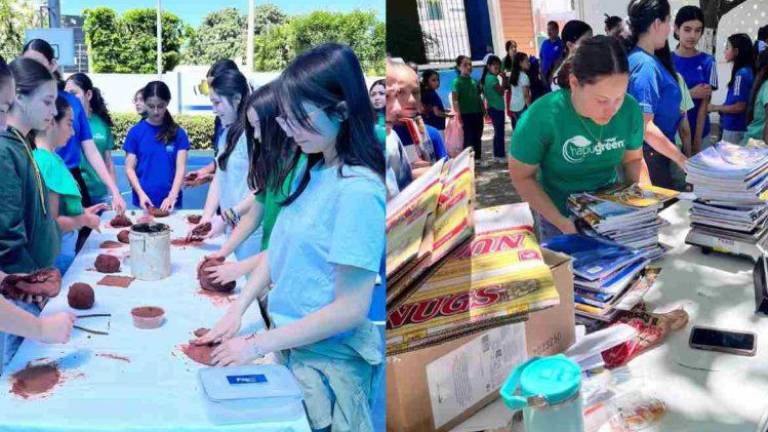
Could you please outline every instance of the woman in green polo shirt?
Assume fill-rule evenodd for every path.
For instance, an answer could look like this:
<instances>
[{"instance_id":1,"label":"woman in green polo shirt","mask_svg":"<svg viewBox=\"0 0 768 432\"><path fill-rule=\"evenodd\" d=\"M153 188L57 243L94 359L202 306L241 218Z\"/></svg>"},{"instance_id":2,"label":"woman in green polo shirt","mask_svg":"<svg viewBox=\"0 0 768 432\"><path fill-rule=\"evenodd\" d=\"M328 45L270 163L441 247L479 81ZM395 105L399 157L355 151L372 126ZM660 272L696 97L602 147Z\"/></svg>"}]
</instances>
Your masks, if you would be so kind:
<instances>
[{"instance_id":1,"label":"woman in green polo shirt","mask_svg":"<svg viewBox=\"0 0 768 432\"><path fill-rule=\"evenodd\" d=\"M576 229L568 214L566 204L568 196L573 193L592 191L611 185L617 181L617 168L622 166L628 182L638 182L642 165L643 117L638 103L626 93L629 78L627 55L620 41L609 36L597 36L584 41L571 59L571 73L566 86L537 100L523 115L515 130L511 141L509 170L512 181L518 193L541 217L541 241L560 233L575 233Z\"/></svg>"},{"instance_id":2,"label":"woman in green polo shirt","mask_svg":"<svg viewBox=\"0 0 768 432\"><path fill-rule=\"evenodd\" d=\"M56 153L56 149L64 146L73 133L72 122L72 109L66 99L60 96L55 101L56 113L48 128L44 131L36 131L32 133L36 148L32 153L47 188L51 214L56 220L62 233L61 251L54 264L63 275L74 260L78 229L83 227L98 230L100 220L96 212L106 209L106 204L100 204L84 209L82 205L82 197L77 183L68 169L63 159Z\"/></svg>"},{"instance_id":3,"label":"woman in green polo shirt","mask_svg":"<svg viewBox=\"0 0 768 432\"><path fill-rule=\"evenodd\" d=\"M457 67L459 74L454 80L452 86L452 100L454 112L458 114L456 118L462 126L464 139L464 148L473 147L475 154L475 160L481 163L482 150L481 145L481 141L484 124L484 115L485 115L478 82L471 77L472 64L470 58L461 54L456 60Z\"/></svg>"},{"instance_id":4,"label":"woman in green polo shirt","mask_svg":"<svg viewBox=\"0 0 768 432\"><path fill-rule=\"evenodd\" d=\"M481 86L488 109L488 113L491 118L494 129L493 147L494 161L501 163L506 163L506 157L504 145L505 113L504 91L508 86L508 80L506 74L502 73L501 68L501 59L495 55L491 55L488 59L480 80Z\"/></svg>"}]
</instances>

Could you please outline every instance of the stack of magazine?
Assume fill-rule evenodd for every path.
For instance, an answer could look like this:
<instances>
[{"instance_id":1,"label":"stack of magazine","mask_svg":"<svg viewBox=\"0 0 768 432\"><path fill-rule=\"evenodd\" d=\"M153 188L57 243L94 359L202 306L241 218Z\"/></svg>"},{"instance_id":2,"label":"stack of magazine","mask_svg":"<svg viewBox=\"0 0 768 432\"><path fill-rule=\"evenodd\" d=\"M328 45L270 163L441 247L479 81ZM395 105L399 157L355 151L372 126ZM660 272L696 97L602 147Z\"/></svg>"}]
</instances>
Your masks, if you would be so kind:
<instances>
[{"instance_id":1,"label":"stack of magazine","mask_svg":"<svg viewBox=\"0 0 768 432\"><path fill-rule=\"evenodd\" d=\"M638 250L613 242L583 235L561 235L551 239L542 245L551 250L567 254L573 257L575 301L576 314L583 317L608 322L614 319L620 311L630 310L642 299L658 273L658 269L649 268L650 259Z\"/></svg>"},{"instance_id":2,"label":"stack of magazine","mask_svg":"<svg viewBox=\"0 0 768 432\"><path fill-rule=\"evenodd\" d=\"M694 185L694 193L697 198L691 210L691 229L686 239L687 243L715 251L758 258L768 238L766 222L768 215L768 207L765 202L768 197L768 148L743 147L721 142L694 156L688 163L687 182Z\"/></svg>"},{"instance_id":3,"label":"stack of magazine","mask_svg":"<svg viewBox=\"0 0 768 432\"><path fill-rule=\"evenodd\" d=\"M578 218L577 225L582 233L589 236L609 240L637 250L651 261L662 257L666 250L658 242L659 230L667 223L657 215L662 208L677 196L677 192L651 186L623 185L593 193L582 193L574 194L569 197L568 208Z\"/></svg>"}]
</instances>

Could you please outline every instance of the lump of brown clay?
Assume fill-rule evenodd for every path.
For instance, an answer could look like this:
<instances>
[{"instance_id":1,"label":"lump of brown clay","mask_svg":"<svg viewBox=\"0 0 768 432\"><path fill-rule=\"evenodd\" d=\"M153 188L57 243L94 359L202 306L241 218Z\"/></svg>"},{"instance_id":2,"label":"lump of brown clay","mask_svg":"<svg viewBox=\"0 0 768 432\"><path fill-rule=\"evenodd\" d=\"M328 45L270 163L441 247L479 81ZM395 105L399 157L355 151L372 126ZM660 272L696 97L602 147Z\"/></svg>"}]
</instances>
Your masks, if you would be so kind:
<instances>
[{"instance_id":1,"label":"lump of brown clay","mask_svg":"<svg viewBox=\"0 0 768 432\"><path fill-rule=\"evenodd\" d=\"M69 287L68 302L72 308L82 310L89 309L93 306L95 299L94 291L90 285L78 282Z\"/></svg>"},{"instance_id":2,"label":"lump of brown clay","mask_svg":"<svg viewBox=\"0 0 768 432\"><path fill-rule=\"evenodd\" d=\"M195 345L191 343L189 344L182 345L182 350L189 358L198 363L209 366L213 366L212 356L211 354L218 344Z\"/></svg>"},{"instance_id":3,"label":"lump of brown clay","mask_svg":"<svg viewBox=\"0 0 768 432\"><path fill-rule=\"evenodd\" d=\"M61 274L57 268L46 268L25 276L10 274L5 278L0 286L0 293L16 298L25 294L40 295L51 297L55 297L60 292L61 284ZM27 284L23 289L17 283L24 282Z\"/></svg>"},{"instance_id":4,"label":"lump of brown clay","mask_svg":"<svg viewBox=\"0 0 768 432\"><path fill-rule=\"evenodd\" d=\"M167 210L162 210L159 208L151 207L149 210L150 214L154 217L163 218L161 217L166 217L170 215L170 212Z\"/></svg>"},{"instance_id":5,"label":"lump of brown clay","mask_svg":"<svg viewBox=\"0 0 768 432\"><path fill-rule=\"evenodd\" d=\"M49 364L33 366L29 365L24 369L12 375L13 384L10 392L26 399L32 396L48 392L60 382L61 374L56 364L53 364Z\"/></svg>"},{"instance_id":6,"label":"lump of brown clay","mask_svg":"<svg viewBox=\"0 0 768 432\"><path fill-rule=\"evenodd\" d=\"M188 181L193 181L197 179L198 175L198 173L194 172L190 172L185 176L185 180Z\"/></svg>"},{"instance_id":7,"label":"lump of brown clay","mask_svg":"<svg viewBox=\"0 0 768 432\"><path fill-rule=\"evenodd\" d=\"M118 241L122 243L129 244L129 230L123 230L118 233L117 237Z\"/></svg>"},{"instance_id":8,"label":"lump of brown clay","mask_svg":"<svg viewBox=\"0 0 768 432\"><path fill-rule=\"evenodd\" d=\"M230 292L236 287L236 280L225 284L223 284L213 282L212 277L209 273L204 270L210 267L220 266L224 261L224 257L214 258L207 257L198 268L197 276L201 286L205 290L223 293Z\"/></svg>"},{"instance_id":9,"label":"lump of brown clay","mask_svg":"<svg viewBox=\"0 0 768 432\"><path fill-rule=\"evenodd\" d=\"M95 262L95 266L96 270L102 273L116 273L120 271L120 260L116 257L111 255L99 254Z\"/></svg>"},{"instance_id":10,"label":"lump of brown clay","mask_svg":"<svg viewBox=\"0 0 768 432\"><path fill-rule=\"evenodd\" d=\"M125 215L123 214L117 214L110 222L111 227L120 228L129 227L133 225L132 221Z\"/></svg>"},{"instance_id":11,"label":"lump of brown clay","mask_svg":"<svg viewBox=\"0 0 768 432\"><path fill-rule=\"evenodd\" d=\"M104 249L111 249L123 247L122 243L110 240L107 240L101 243L100 242L99 248Z\"/></svg>"},{"instance_id":12,"label":"lump of brown clay","mask_svg":"<svg viewBox=\"0 0 768 432\"><path fill-rule=\"evenodd\" d=\"M143 306L141 307L133 308L131 312L133 315L144 318L155 318L164 314L164 310L161 308L153 306Z\"/></svg>"},{"instance_id":13,"label":"lump of brown clay","mask_svg":"<svg viewBox=\"0 0 768 432\"><path fill-rule=\"evenodd\" d=\"M199 328L193 332L196 337L201 337L208 333L211 330L207 328Z\"/></svg>"},{"instance_id":14,"label":"lump of brown clay","mask_svg":"<svg viewBox=\"0 0 768 432\"><path fill-rule=\"evenodd\" d=\"M194 239L199 239L204 237L210 233L212 226L210 222L206 222L205 224L200 225L196 227L192 230L191 237Z\"/></svg>"},{"instance_id":15,"label":"lump of brown clay","mask_svg":"<svg viewBox=\"0 0 768 432\"><path fill-rule=\"evenodd\" d=\"M199 224L202 218L202 215L188 215L187 217L187 221L192 224Z\"/></svg>"}]
</instances>

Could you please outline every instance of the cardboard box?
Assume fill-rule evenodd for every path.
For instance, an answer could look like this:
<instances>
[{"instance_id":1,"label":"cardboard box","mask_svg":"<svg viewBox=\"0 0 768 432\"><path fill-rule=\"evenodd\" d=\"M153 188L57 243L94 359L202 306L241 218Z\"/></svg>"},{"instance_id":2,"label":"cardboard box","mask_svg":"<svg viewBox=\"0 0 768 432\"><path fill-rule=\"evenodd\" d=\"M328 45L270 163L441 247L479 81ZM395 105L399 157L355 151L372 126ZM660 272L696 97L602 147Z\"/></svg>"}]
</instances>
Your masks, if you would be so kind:
<instances>
[{"instance_id":1,"label":"cardboard box","mask_svg":"<svg viewBox=\"0 0 768 432\"><path fill-rule=\"evenodd\" d=\"M552 270L560 301L559 305L530 315L529 320L524 323L516 323L449 341L439 345L387 358L387 432L406 432L447 431L459 424L499 397L498 389L514 367L529 357L551 355L562 352L573 344L575 337L573 282L572 266L570 257L543 249L545 260Z\"/></svg>"}]
</instances>

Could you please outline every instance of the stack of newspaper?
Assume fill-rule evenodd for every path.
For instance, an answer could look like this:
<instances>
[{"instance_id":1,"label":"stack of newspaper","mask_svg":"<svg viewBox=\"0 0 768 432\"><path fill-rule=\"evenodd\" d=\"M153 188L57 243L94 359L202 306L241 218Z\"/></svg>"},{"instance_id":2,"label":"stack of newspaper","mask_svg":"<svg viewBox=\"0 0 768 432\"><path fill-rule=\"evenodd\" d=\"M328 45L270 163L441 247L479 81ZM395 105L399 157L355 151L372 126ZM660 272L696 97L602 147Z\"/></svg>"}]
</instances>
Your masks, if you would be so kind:
<instances>
[{"instance_id":1,"label":"stack of newspaper","mask_svg":"<svg viewBox=\"0 0 768 432\"><path fill-rule=\"evenodd\" d=\"M583 235L561 235L551 239L542 245L551 250L567 254L573 258L574 273L575 305L577 315L602 321L611 321L621 310L631 310L642 298L654 279L659 270L649 268L650 259L641 252L614 242Z\"/></svg>"},{"instance_id":2,"label":"stack of newspaper","mask_svg":"<svg viewBox=\"0 0 768 432\"><path fill-rule=\"evenodd\" d=\"M677 196L677 192L650 186L622 185L594 193L580 193L569 196L568 208L578 219L577 225L582 233L589 236L606 239L637 250L646 257L653 260L661 257L665 251L658 241L659 231L667 223L657 215L666 204Z\"/></svg>"},{"instance_id":3,"label":"stack of newspaper","mask_svg":"<svg viewBox=\"0 0 768 432\"><path fill-rule=\"evenodd\" d=\"M696 198L691 211L691 229L686 239L687 243L711 250L756 258L762 255L760 250L768 239L766 221L768 217L768 149L764 148L744 147L721 142L705 150L692 158L688 164L687 182L693 184Z\"/></svg>"}]
</instances>

